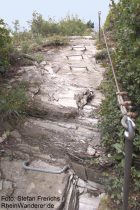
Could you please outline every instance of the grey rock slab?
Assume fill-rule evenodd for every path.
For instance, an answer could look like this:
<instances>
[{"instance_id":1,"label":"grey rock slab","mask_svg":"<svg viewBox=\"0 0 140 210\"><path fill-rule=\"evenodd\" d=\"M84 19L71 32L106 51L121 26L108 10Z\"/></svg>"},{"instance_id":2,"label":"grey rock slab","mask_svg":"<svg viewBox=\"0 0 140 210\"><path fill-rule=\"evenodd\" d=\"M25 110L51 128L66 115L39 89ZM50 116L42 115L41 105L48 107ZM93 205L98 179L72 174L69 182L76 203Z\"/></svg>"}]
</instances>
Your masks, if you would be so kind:
<instances>
[{"instance_id":1,"label":"grey rock slab","mask_svg":"<svg viewBox=\"0 0 140 210\"><path fill-rule=\"evenodd\" d=\"M67 184L69 181L70 175L68 174L49 174L32 171L25 171L22 167L22 162L20 161L10 161L12 162L7 161L3 161L2 164L2 169L5 177L9 178L16 183L16 189L14 190L13 197L22 196L27 197L25 196L35 197L35 199L34 203L38 204L41 203L52 203L54 206L53 210L54 209L61 209L60 207L62 204L64 195L65 195L67 188ZM46 197L52 197L53 200L50 202L49 200L45 202L46 201L41 201L37 199L39 197L37 196ZM40 162L39 168L40 166L45 167L47 163ZM31 202L27 201L24 203L28 204ZM58 200L53 197L58 197L59 199ZM36 167L38 163L36 162ZM2 196L2 191L1 194ZM49 208L44 208L47 209Z\"/></svg>"},{"instance_id":2,"label":"grey rock slab","mask_svg":"<svg viewBox=\"0 0 140 210\"><path fill-rule=\"evenodd\" d=\"M43 68L48 71L49 74L54 74L53 68L51 66L47 65Z\"/></svg>"},{"instance_id":3,"label":"grey rock slab","mask_svg":"<svg viewBox=\"0 0 140 210\"><path fill-rule=\"evenodd\" d=\"M72 168L75 172L78 177L82 180L86 181L87 179L86 171L84 166L81 165L74 162L70 163L72 164Z\"/></svg>"},{"instance_id":4,"label":"grey rock slab","mask_svg":"<svg viewBox=\"0 0 140 210\"><path fill-rule=\"evenodd\" d=\"M90 194L87 193L83 194L81 197L80 195L79 204L79 210L98 210L99 205L100 201L100 198L98 197L90 196Z\"/></svg>"},{"instance_id":5,"label":"grey rock slab","mask_svg":"<svg viewBox=\"0 0 140 210\"><path fill-rule=\"evenodd\" d=\"M81 179L78 179L78 181L77 186L82 188L86 188L86 182Z\"/></svg>"},{"instance_id":6,"label":"grey rock slab","mask_svg":"<svg viewBox=\"0 0 140 210\"><path fill-rule=\"evenodd\" d=\"M11 181L3 180L3 189L12 189L13 187L12 182Z\"/></svg>"},{"instance_id":7,"label":"grey rock slab","mask_svg":"<svg viewBox=\"0 0 140 210\"><path fill-rule=\"evenodd\" d=\"M69 139L69 140L78 138L80 141L81 137L82 137L95 140L94 141L94 142L99 141L99 133L95 130L97 129L88 128L88 126L80 126L77 124L63 123L59 123L47 120L33 119L29 119L25 126L23 127L21 133L22 131L23 135L28 135L34 137L36 136L37 137L40 135L46 135L46 136L50 135L50 131L53 135L53 138L57 137L58 135L58 139L60 134L64 137L63 141L68 135ZM61 141L61 140L62 139L58 140ZM53 139L51 140L53 141Z\"/></svg>"},{"instance_id":8,"label":"grey rock slab","mask_svg":"<svg viewBox=\"0 0 140 210\"><path fill-rule=\"evenodd\" d=\"M77 127L79 128L75 131L76 135L84 136L88 138L90 138L93 139L91 138L98 139L99 135L97 134L99 133L93 130L92 132L92 130L81 126L82 127Z\"/></svg>"},{"instance_id":9,"label":"grey rock slab","mask_svg":"<svg viewBox=\"0 0 140 210\"><path fill-rule=\"evenodd\" d=\"M83 117L79 116L78 119L78 121L80 124L88 126L88 127L97 128L98 122L100 120L93 118L86 117L84 116L85 117L81 116Z\"/></svg>"},{"instance_id":10,"label":"grey rock slab","mask_svg":"<svg viewBox=\"0 0 140 210\"><path fill-rule=\"evenodd\" d=\"M13 151L12 155L13 155L14 158L19 159L25 160L29 160L29 154L24 153L26 152L17 151Z\"/></svg>"},{"instance_id":11,"label":"grey rock slab","mask_svg":"<svg viewBox=\"0 0 140 210\"><path fill-rule=\"evenodd\" d=\"M91 190L93 188L99 190L99 192L104 192L104 186L98 183L88 180L87 185L87 187L91 187Z\"/></svg>"}]
</instances>

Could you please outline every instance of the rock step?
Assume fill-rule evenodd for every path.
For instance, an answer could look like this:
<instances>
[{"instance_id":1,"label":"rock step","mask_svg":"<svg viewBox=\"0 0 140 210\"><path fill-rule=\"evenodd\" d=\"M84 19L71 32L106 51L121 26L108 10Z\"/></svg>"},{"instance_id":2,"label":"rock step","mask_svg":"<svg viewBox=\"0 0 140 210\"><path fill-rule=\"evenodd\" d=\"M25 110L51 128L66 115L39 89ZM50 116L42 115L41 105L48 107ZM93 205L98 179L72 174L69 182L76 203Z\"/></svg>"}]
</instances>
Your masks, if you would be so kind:
<instances>
[{"instance_id":1,"label":"rock step","mask_svg":"<svg viewBox=\"0 0 140 210\"><path fill-rule=\"evenodd\" d=\"M53 146L54 148L54 152L59 149L62 148L65 152L69 150L69 149L74 151L81 152L86 152L89 145L93 146L99 145L100 139L100 133L99 133L97 128L85 126L73 123L52 122L52 121L47 120L43 120L31 118L24 124L20 131L23 137L24 142L27 142L31 144L40 145L46 149L52 148L51 150L53 151Z\"/></svg>"}]
</instances>

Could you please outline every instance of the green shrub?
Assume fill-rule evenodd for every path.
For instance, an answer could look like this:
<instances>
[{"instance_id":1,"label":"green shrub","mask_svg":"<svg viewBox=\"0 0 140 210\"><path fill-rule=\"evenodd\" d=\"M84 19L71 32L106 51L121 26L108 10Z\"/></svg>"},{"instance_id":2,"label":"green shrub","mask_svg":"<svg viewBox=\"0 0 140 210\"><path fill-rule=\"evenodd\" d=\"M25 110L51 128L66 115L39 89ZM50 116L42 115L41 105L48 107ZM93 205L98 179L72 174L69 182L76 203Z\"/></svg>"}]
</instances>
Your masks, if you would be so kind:
<instances>
[{"instance_id":1,"label":"green shrub","mask_svg":"<svg viewBox=\"0 0 140 210\"><path fill-rule=\"evenodd\" d=\"M24 113L27 101L27 99L25 91L27 87L27 85L23 83L21 83L10 89L2 87L0 89L0 114L2 118L7 119L15 118L19 117Z\"/></svg>"},{"instance_id":2,"label":"green shrub","mask_svg":"<svg viewBox=\"0 0 140 210\"><path fill-rule=\"evenodd\" d=\"M91 30L91 28L89 28L89 26L76 16L67 16L67 17L61 20L59 24L59 33L66 36L79 35L85 35L90 34Z\"/></svg>"},{"instance_id":3,"label":"green shrub","mask_svg":"<svg viewBox=\"0 0 140 210\"><path fill-rule=\"evenodd\" d=\"M43 61L44 59L43 55L38 53L39 54L35 54L34 57L34 59L39 63Z\"/></svg>"},{"instance_id":4,"label":"green shrub","mask_svg":"<svg viewBox=\"0 0 140 210\"><path fill-rule=\"evenodd\" d=\"M139 75L140 71L140 24L140 4L139 0L120 0L117 4L113 4L110 12L105 24L105 29L107 29L109 33L109 39L115 41L114 44L116 49L116 53L112 60L114 64L117 77L120 87L122 91L128 91L129 98L133 103L137 112L140 113L140 79ZM101 114L102 118L101 121L102 143L106 148L107 152L111 153L112 157L116 160L115 176L110 176L108 186L111 188L107 190L110 194L113 193L112 197L114 201L121 202L122 197L119 196L122 190L120 184L119 180L123 178L124 156L124 138L123 134L124 130L121 125L120 121L122 117L121 116L119 108L117 105L116 95L115 93L116 91L112 73L108 70L106 77L103 87L103 91L105 94L106 98L103 103L101 109ZM132 174L132 178L130 198L130 209L140 209L139 179L140 173L138 168L136 164L136 160L139 160L140 148L140 115L136 120L137 131L134 143L134 148ZM139 163L140 166L140 160Z\"/></svg>"},{"instance_id":5,"label":"green shrub","mask_svg":"<svg viewBox=\"0 0 140 210\"><path fill-rule=\"evenodd\" d=\"M44 20L41 14L35 12L34 11L33 16L31 23L31 29L32 33L36 35L40 34L44 36L57 35L67 36L76 35L86 35L90 33L91 31L91 26L93 26L93 24L94 23L90 22L87 24L85 23L76 16L68 16L57 23L54 19L50 18L48 20Z\"/></svg>"},{"instance_id":6,"label":"green shrub","mask_svg":"<svg viewBox=\"0 0 140 210\"><path fill-rule=\"evenodd\" d=\"M102 49L102 50L96 53L94 57L95 57L96 61L99 60L103 61L104 60L108 58L107 50L106 49Z\"/></svg>"},{"instance_id":7,"label":"green shrub","mask_svg":"<svg viewBox=\"0 0 140 210\"><path fill-rule=\"evenodd\" d=\"M31 43L30 43L26 41L24 41L23 43L22 41L21 48L21 52L26 53L32 52L31 51Z\"/></svg>"},{"instance_id":8,"label":"green shrub","mask_svg":"<svg viewBox=\"0 0 140 210\"><path fill-rule=\"evenodd\" d=\"M1 18L0 21L0 74L3 74L5 72L9 65L9 46L11 42L11 39L9 35L9 32L6 28L4 21Z\"/></svg>"},{"instance_id":9,"label":"green shrub","mask_svg":"<svg viewBox=\"0 0 140 210\"><path fill-rule=\"evenodd\" d=\"M68 44L68 38L66 37L61 36L57 35L55 35L53 36L48 38L47 45L48 46L64 46Z\"/></svg>"}]
</instances>

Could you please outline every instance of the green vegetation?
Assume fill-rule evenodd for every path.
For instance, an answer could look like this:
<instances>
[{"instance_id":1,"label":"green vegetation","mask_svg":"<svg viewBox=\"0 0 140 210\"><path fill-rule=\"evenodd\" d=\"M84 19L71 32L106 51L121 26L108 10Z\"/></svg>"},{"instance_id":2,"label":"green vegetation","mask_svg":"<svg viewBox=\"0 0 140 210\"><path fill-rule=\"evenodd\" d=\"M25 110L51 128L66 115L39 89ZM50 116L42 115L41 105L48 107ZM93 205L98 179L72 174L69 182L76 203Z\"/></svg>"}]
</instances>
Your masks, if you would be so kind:
<instances>
[{"instance_id":1,"label":"green vegetation","mask_svg":"<svg viewBox=\"0 0 140 210\"><path fill-rule=\"evenodd\" d=\"M5 24L3 20L1 18L0 20L0 74L3 74L6 70L9 64L9 51L11 40L10 36L9 35L9 31L5 28Z\"/></svg>"},{"instance_id":2,"label":"green vegetation","mask_svg":"<svg viewBox=\"0 0 140 210\"><path fill-rule=\"evenodd\" d=\"M34 11L32 20L30 24L31 24L31 29L32 33L37 35L40 34L46 37L48 37L54 35L70 36L75 35L86 35L90 33L93 26L93 24L90 20L88 23L85 23L80 19L76 16L68 16L58 22L51 18L48 19L50 20L44 20L41 14L35 12Z\"/></svg>"},{"instance_id":3,"label":"green vegetation","mask_svg":"<svg viewBox=\"0 0 140 210\"><path fill-rule=\"evenodd\" d=\"M8 76L8 71L10 67L11 59L11 53L15 52L14 51L14 49L12 45L12 37L10 37L10 33L8 29L7 30L6 25L2 19L0 19L0 121L3 122L8 121L13 123L13 121L15 122L23 115L25 106L27 101L26 94L26 89L25 84L22 83L14 85L13 87L6 85L6 76Z\"/></svg>"},{"instance_id":4,"label":"green vegetation","mask_svg":"<svg viewBox=\"0 0 140 210\"><path fill-rule=\"evenodd\" d=\"M88 35L91 31L95 24L90 21L85 23L76 16L69 16L57 22L54 19L50 18L47 20L44 19L42 15L36 12L33 12L32 20L28 22L29 24L29 28L22 31L20 29L20 24L18 20L13 21L13 31L9 32L3 20L0 20L0 74L4 74L9 67L9 64L13 65L22 64L28 65L27 59L23 59L22 53L25 54L29 54L40 51L45 47L46 48L51 46L55 47L68 45L69 41L67 36L76 35ZM8 36L11 32L12 37Z\"/></svg>"},{"instance_id":5,"label":"green vegetation","mask_svg":"<svg viewBox=\"0 0 140 210\"><path fill-rule=\"evenodd\" d=\"M67 37L57 35L53 35L53 36L48 38L47 45L48 46L63 46L67 45L69 41Z\"/></svg>"},{"instance_id":6,"label":"green vegetation","mask_svg":"<svg viewBox=\"0 0 140 210\"><path fill-rule=\"evenodd\" d=\"M14 27L14 31L12 31L13 36L12 41L14 48L18 49L18 51L25 53L31 53L39 51L44 47L51 46L55 47L68 45L69 41L67 37L67 36L78 35L86 35L90 34L94 25L95 24L90 21L89 20L86 24L76 16L68 16L65 18L57 22L54 19L50 18L47 20L44 19L42 15L36 12L33 12L32 20L27 22L30 24L28 30L24 29L24 31L20 31L20 24L18 20L15 20L13 23Z\"/></svg>"},{"instance_id":7,"label":"green vegetation","mask_svg":"<svg viewBox=\"0 0 140 210\"><path fill-rule=\"evenodd\" d=\"M13 45L21 51L21 52L26 53L31 53L35 51L41 50L43 46L47 47L48 46L56 46L56 47L60 46L64 46L68 44L68 39L66 38L67 36L78 35L86 35L90 34L91 31L95 24L90 21L89 20L86 24L76 16L68 16L65 18L57 22L54 19L50 18L47 20L44 19L42 15L36 12L33 12L32 20L28 22L29 24L29 28L28 30L20 31L20 25L18 19L13 22L14 27L13 36Z\"/></svg>"},{"instance_id":8,"label":"green vegetation","mask_svg":"<svg viewBox=\"0 0 140 210\"><path fill-rule=\"evenodd\" d=\"M27 101L26 93L27 85L27 84L23 83L23 82L18 84L13 87L7 88L3 86L0 89L0 114L2 119L4 120L8 120L17 119L22 115L24 114L25 109Z\"/></svg>"},{"instance_id":9,"label":"green vegetation","mask_svg":"<svg viewBox=\"0 0 140 210\"><path fill-rule=\"evenodd\" d=\"M140 70L140 4L139 0L120 0L118 4L115 4L113 0L112 1L112 6L109 14L106 20L104 27L107 33L108 37L111 46L115 47L115 53L113 56L113 61L115 68L120 87L122 91L128 91L129 98L130 98L135 106L134 110L140 113ZM106 74L106 79L103 84L102 87L106 97L102 104L101 111L102 120L101 123L102 138L102 142L106 149L106 152L111 154L112 158L116 160L116 164L113 171L111 176L109 175L107 186L108 192L114 203L120 208L119 205L122 201L122 180L123 176L124 156L124 140L123 129L120 122L121 118L121 114L118 105L117 107L116 93L115 82L114 84L113 76L109 68ZM140 174L140 153L140 116L138 116L136 120L137 130L136 137L134 143L134 150L133 159L131 189L130 202L130 209L140 209L140 192L139 194L140 184L139 180Z\"/></svg>"}]
</instances>

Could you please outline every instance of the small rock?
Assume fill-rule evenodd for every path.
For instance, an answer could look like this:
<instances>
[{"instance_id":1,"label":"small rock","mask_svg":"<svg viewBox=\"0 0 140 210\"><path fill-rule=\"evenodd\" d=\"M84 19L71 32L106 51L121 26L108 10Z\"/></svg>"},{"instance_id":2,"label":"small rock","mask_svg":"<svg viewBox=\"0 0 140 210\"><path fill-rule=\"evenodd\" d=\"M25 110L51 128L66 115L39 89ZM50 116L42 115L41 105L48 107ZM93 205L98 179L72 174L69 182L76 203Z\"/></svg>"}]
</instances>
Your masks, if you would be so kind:
<instances>
[{"instance_id":1,"label":"small rock","mask_svg":"<svg viewBox=\"0 0 140 210\"><path fill-rule=\"evenodd\" d=\"M36 95L36 93L37 95L39 91L39 87L31 87L29 90L30 92Z\"/></svg>"},{"instance_id":2,"label":"small rock","mask_svg":"<svg viewBox=\"0 0 140 210\"><path fill-rule=\"evenodd\" d=\"M2 143L4 141L2 137L0 137L0 143Z\"/></svg>"},{"instance_id":3,"label":"small rock","mask_svg":"<svg viewBox=\"0 0 140 210\"><path fill-rule=\"evenodd\" d=\"M80 194L86 193L87 191L87 189L80 187L78 187L79 193Z\"/></svg>"},{"instance_id":4,"label":"small rock","mask_svg":"<svg viewBox=\"0 0 140 210\"><path fill-rule=\"evenodd\" d=\"M20 159L27 160L29 159L29 155L21 152L19 151L14 151L13 154L14 158Z\"/></svg>"},{"instance_id":5,"label":"small rock","mask_svg":"<svg viewBox=\"0 0 140 210\"><path fill-rule=\"evenodd\" d=\"M47 160L51 160L51 159L50 155L42 154L38 153L40 154L34 154L34 156L35 156L42 159Z\"/></svg>"},{"instance_id":6,"label":"small rock","mask_svg":"<svg viewBox=\"0 0 140 210\"><path fill-rule=\"evenodd\" d=\"M95 157L100 157L100 153L98 151L95 155Z\"/></svg>"},{"instance_id":7,"label":"small rock","mask_svg":"<svg viewBox=\"0 0 140 210\"><path fill-rule=\"evenodd\" d=\"M16 130L14 130L9 134L19 142L23 141L21 139L21 134Z\"/></svg>"},{"instance_id":8,"label":"small rock","mask_svg":"<svg viewBox=\"0 0 140 210\"><path fill-rule=\"evenodd\" d=\"M35 188L35 184L32 182L27 188L26 193L28 194L32 192Z\"/></svg>"},{"instance_id":9,"label":"small rock","mask_svg":"<svg viewBox=\"0 0 140 210\"><path fill-rule=\"evenodd\" d=\"M35 61L34 64L36 66L38 66L39 65L37 61Z\"/></svg>"},{"instance_id":10,"label":"small rock","mask_svg":"<svg viewBox=\"0 0 140 210\"><path fill-rule=\"evenodd\" d=\"M99 196L101 199L104 198L105 198L106 200L107 196L105 193L101 193Z\"/></svg>"},{"instance_id":11,"label":"small rock","mask_svg":"<svg viewBox=\"0 0 140 210\"><path fill-rule=\"evenodd\" d=\"M87 188L89 186L93 188L97 189L101 192L104 192L104 186L101 184L91 181L88 180L87 184Z\"/></svg>"},{"instance_id":12,"label":"small rock","mask_svg":"<svg viewBox=\"0 0 140 210\"><path fill-rule=\"evenodd\" d=\"M53 70L51 66L46 65L44 68L44 69L48 71L49 74L54 74Z\"/></svg>"},{"instance_id":13,"label":"small rock","mask_svg":"<svg viewBox=\"0 0 140 210\"><path fill-rule=\"evenodd\" d=\"M64 159L57 159L57 161L59 164L66 165L66 160Z\"/></svg>"},{"instance_id":14,"label":"small rock","mask_svg":"<svg viewBox=\"0 0 140 210\"><path fill-rule=\"evenodd\" d=\"M59 101L59 96L58 95L54 95L53 97L55 101Z\"/></svg>"},{"instance_id":15,"label":"small rock","mask_svg":"<svg viewBox=\"0 0 140 210\"><path fill-rule=\"evenodd\" d=\"M78 179L78 181L77 186L83 188L87 187L86 186L86 182L81 179Z\"/></svg>"},{"instance_id":16,"label":"small rock","mask_svg":"<svg viewBox=\"0 0 140 210\"><path fill-rule=\"evenodd\" d=\"M9 131L5 131L1 137L0 138L0 143L1 143L6 140L9 135Z\"/></svg>"},{"instance_id":17,"label":"small rock","mask_svg":"<svg viewBox=\"0 0 140 210\"><path fill-rule=\"evenodd\" d=\"M41 152L40 151L40 148L36 146L37 147L29 147L31 148L31 152L36 154L37 153Z\"/></svg>"},{"instance_id":18,"label":"small rock","mask_svg":"<svg viewBox=\"0 0 140 210\"><path fill-rule=\"evenodd\" d=\"M54 74L55 73L56 73L60 70L60 66L52 66Z\"/></svg>"},{"instance_id":19,"label":"small rock","mask_svg":"<svg viewBox=\"0 0 140 210\"><path fill-rule=\"evenodd\" d=\"M12 189L13 188L12 183L11 181L4 180L3 183L3 189Z\"/></svg>"},{"instance_id":20,"label":"small rock","mask_svg":"<svg viewBox=\"0 0 140 210\"><path fill-rule=\"evenodd\" d=\"M40 64L41 66L45 66L47 64L46 61L42 61Z\"/></svg>"},{"instance_id":21,"label":"small rock","mask_svg":"<svg viewBox=\"0 0 140 210\"><path fill-rule=\"evenodd\" d=\"M31 153L31 147L27 144L17 144L18 149L22 151L23 152L27 153Z\"/></svg>"},{"instance_id":22,"label":"small rock","mask_svg":"<svg viewBox=\"0 0 140 210\"><path fill-rule=\"evenodd\" d=\"M85 144L86 142L84 140L80 140L81 143Z\"/></svg>"},{"instance_id":23,"label":"small rock","mask_svg":"<svg viewBox=\"0 0 140 210\"><path fill-rule=\"evenodd\" d=\"M87 154L91 156L95 155L96 151L95 149L90 146L87 148Z\"/></svg>"}]
</instances>

